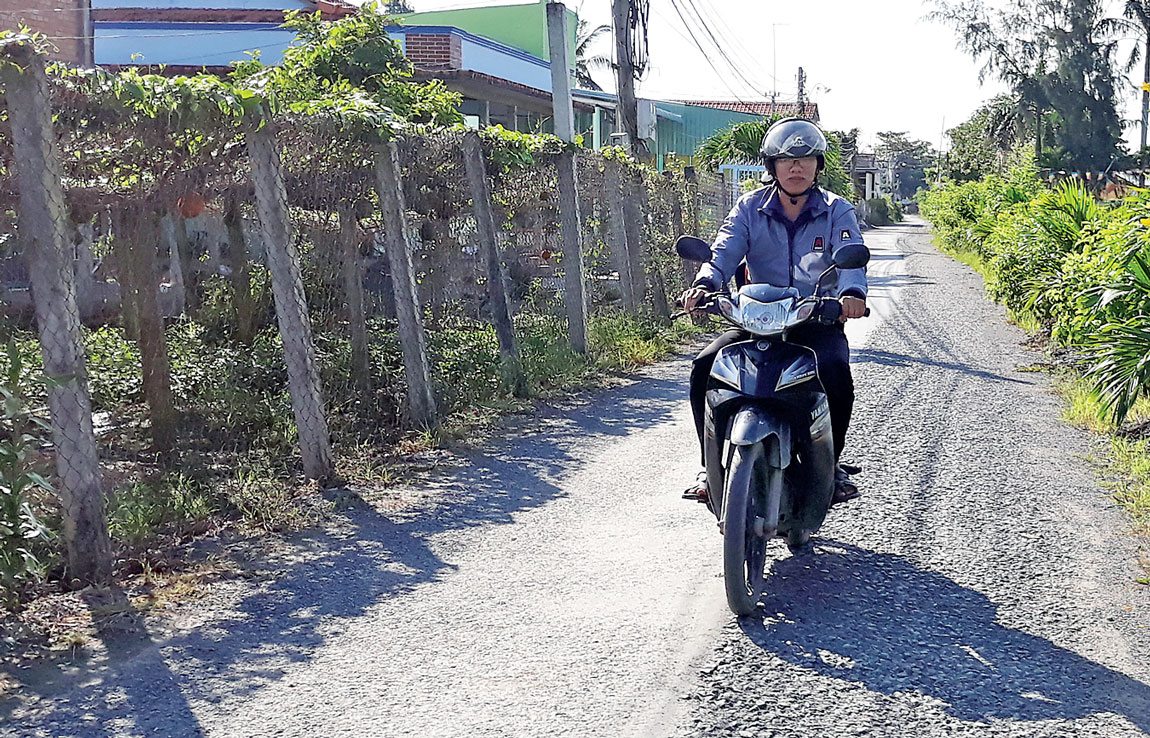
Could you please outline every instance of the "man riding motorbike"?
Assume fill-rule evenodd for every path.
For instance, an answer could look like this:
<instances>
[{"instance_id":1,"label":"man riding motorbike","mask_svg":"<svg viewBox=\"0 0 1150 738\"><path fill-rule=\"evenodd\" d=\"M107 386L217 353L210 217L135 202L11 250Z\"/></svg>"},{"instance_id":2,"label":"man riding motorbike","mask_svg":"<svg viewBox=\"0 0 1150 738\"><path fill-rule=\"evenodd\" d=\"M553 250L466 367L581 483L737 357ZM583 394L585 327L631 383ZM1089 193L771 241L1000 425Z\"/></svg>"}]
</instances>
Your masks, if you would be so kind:
<instances>
[{"instance_id":1,"label":"man riding motorbike","mask_svg":"<svg viewBox=\"0 0 1150 738\"><path fill-rule=\"evenodd\" d=\"M741 197L724 222L711 249L711 260L701 266L693 285L679 299L689 313L710 292L718 291L744 268L747 282L796 287L802 297L813 295L820 275L832 265L832 255L843 245L863 243L854 207L846 200L815 185L818 174L825 166L827 139L814 122L800 117L778 120L768 130L759 149L772 183ZM787 340L809 347L816 354L819 376L825 389L830 410L836 464L842 452L854 402L854 386L849 364L849 348L843 325L846 319L864 317L867 291L865 268L836 270L822 284L823 294L840 298L843 313L838 326L811 324L793 332ZM690 401L702 450L706 391L709 375L718 351L736 342L747 340L751 335L742 329L731 329L716 339L695 358L690 379ZM837 469L833 504L844 502L860 495L842 464ZM705 471L688 491L688 496L707 496Z\"/></svg>"}]
</instances>

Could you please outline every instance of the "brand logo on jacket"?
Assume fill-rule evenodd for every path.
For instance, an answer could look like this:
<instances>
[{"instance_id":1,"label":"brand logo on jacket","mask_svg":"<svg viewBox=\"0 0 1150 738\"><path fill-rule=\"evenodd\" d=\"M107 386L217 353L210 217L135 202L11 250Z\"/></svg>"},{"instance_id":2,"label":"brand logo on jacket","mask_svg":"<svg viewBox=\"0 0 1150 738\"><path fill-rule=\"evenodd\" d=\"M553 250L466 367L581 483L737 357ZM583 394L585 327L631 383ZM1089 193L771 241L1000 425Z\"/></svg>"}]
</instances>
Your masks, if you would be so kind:
<instances>
[{"instance_id":1,"label":"brand logo on jacket","mask_svg":"<svg viewBox=\"0 0 1150 738\"><path fill-rule=\"evenodd\" d=\"M816 237L814 240L813 251L818 252L824 251L824 239L821 237Z\"/></svg>"},{"instance_id":2,"label":"brand logo on jacket","mask_svg":"<svg viewBox=\"0 0 1150 738\"><path fill-rule=\"evenodd\" d=\"M841 234L841 240L846 241L851 239L851 234L849 230L843 230Z\"/></svg>"}]
</instances>

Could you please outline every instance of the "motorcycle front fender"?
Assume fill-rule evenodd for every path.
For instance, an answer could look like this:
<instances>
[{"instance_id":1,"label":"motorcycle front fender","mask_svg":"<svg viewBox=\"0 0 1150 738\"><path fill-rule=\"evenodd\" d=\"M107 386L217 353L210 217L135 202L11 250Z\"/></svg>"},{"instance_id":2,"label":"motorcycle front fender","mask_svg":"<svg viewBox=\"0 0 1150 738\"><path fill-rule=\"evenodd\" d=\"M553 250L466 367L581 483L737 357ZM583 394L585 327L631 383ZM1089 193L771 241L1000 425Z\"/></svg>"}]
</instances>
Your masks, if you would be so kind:
<instances>
[{"instance_id":1,"label":"motorcycle front fender","mask_svg":"<svg viewBox=\"0 0 1150 738\"><path fill-rule=\"evenodd\" d=\"M770 445L776 450L771 454L777 458L768 458L768 463L778 468L786 468L790 463L791 441L791 430L789 422L772 414L760 406L750 404L739 409L732 420L730 442L735 445L743 446L759 443L772 435L777 436L779 443Z\"/></svg>"}]
</instances>

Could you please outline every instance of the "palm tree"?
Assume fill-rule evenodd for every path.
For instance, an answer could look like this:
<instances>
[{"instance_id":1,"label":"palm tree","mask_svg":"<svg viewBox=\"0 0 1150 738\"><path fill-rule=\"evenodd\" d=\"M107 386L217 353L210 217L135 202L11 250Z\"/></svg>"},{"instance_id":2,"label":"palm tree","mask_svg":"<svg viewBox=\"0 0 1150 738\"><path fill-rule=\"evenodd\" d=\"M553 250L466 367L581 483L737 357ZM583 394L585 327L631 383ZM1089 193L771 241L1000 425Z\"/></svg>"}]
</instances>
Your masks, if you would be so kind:
<instances>
[{"instance_id":1,"label":"palm tree","mask_svg":"<svg viewBox=\"0 0 1150 738\"><path fill-rule=\"evenodd\" d=\"M602 90L601 86L595 82L590 73L593 69L608 69L612 67L612 62L610 58L601 54L590 56L590 47L596 39L603 35L611 33L611 27L607 25L600 25L592 29L585 20L579 19L577 27L576 50L576 63L575 72L577 85L584 89L596 91Z\"/></svg>"}]
</instances>

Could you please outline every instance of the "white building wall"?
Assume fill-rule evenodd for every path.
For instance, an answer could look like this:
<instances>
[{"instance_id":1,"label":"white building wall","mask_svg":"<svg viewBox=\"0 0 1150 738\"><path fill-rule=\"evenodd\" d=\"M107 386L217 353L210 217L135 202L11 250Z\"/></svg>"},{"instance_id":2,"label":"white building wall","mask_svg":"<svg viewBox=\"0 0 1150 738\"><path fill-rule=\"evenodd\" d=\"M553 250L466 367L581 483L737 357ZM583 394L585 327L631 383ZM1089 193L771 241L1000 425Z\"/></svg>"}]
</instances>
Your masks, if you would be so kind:
<instances>
[{"instance_id":1,"label":"white building wall","mask_svg":"<svg viewBox=\"0 0 1150 738\"><path fill-rule=\"evenodd\" d=\"M97 22L94 26L94 60L97 65L155 64L224 66L247 58L246 52L260 50L262 63L273 64L281 61L283 52L295 38L294 32L282 29L272 23L115 23Z\"/></svg>"},{"instance_id":2,"label":"white building wall","mask_svg":"<svg viewBox=\"0 0 1150 738\"><path fill-rule=\"evenodd\" d=\"M485 39L478 41L461 34L461 68L522 84L542 91L551 92L552 88L549 64L517 49L513 49ZM398 27L388 29L389 36L398 41L406 54L405 33ZM438 33L432 30L420 30L415 26L411 33Z\"/></svg>"},{"instance_id":3,"label":"white building wall","mask_svg":"<svg viewBox=\"0 0 1150 738\"><path fill-rule=\"evenodd\" d=\"M466 69L515 82L540 90L551 92L552 86L550 68L546 63L540 64L524 59L508 56L500 51L474 42L466 38L462 39L462 66Z\"/></svg>"},{"instance_id":4,"label":"white building wall","mask_svg":"<svg viewBox=\"0 0 1150 738\"><path fill-rule=\"evenodd\" d=\"M264 10L268 9L287 10L303 10L311 7L309 3L298 0L91 0L91 6L93 10L108 9L223 9Z\"/></svg>"}]
</instances>

